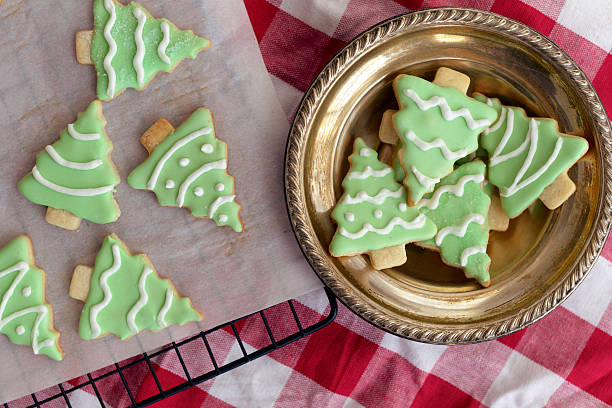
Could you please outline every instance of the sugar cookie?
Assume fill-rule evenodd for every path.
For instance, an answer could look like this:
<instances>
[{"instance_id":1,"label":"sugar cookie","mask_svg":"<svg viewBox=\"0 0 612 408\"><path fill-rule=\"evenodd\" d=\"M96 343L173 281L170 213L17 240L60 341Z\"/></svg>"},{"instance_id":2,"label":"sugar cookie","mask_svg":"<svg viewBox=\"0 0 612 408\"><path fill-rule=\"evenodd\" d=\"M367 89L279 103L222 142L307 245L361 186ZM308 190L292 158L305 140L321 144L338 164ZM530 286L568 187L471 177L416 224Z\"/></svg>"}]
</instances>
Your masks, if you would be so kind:
<instances>
[{"instance_id":1,"label":"sugar cookie","mask_svg":"<svg viewBox=\"0 0 612 408\"><path fill-rule=\"evenodd\" d=\"M188 322L203 320L203 315L193 307L189 298L181 297L172 283L167 279L161 279L146 256L142 254L133 255L121 240L114 234L106 237L96 258L94 268L79 265L75 270L70 288L70 296L85 302L81 315L79 326L79 336L86 340L95 339L111 333L124 340L143 330L159 331L172 324L182 325Z\"/></svg>"},{"instance_id":2,"label":"sugar cookie","mask_svg":"<svg viewBox=\"0 0 612 408\"><path fill-rule=\"evenodd\" d=\"M449 264L463 269L467 277L476 278L485 288L490 282L489 270L490 259L486 252L488 241L488 214L490 202L489 196L483 191L482 185L485 179L486 165L479 160L462 165L447 176L441 179L433 192L426 194L417 204L418 209L435 223L438 230L434 238L424 241L418 242L417 245L440 250L442 259Z\"/></svg>"},{"instance_id":3,"label":"sugar cookie","mask_svg":"<svg viewBox=\"0 0 612 408\"><path fill-rule=\"evenodd\" d=\"M57 361L63 360L64 355L59 345L59 334L53 327L53 311L51 305L45 301L45 273L35 265L33 251L30 239L23 235L15 238L6 246L0 250L0 294L2 298L0 306L0 332L6 335L11 342L20 345L27 345L32 347L34 354L44 354Z\"/></svg>"},{"instance_id":4,"label":"sugar cookie","mask_svg":"<svg viewBox=\"0 0 612 408\"><path fill-rule=\"evenodd\" d=\"M368 253L375 268L380 269L401 265L407 260L404 247L406 243L431 238L437 233L434 223L415 208L406 205L406 189L395 180L392 168L378 160L376 151L368 147L360 137L354 141L354 148L349 160L351 166L343 181L344 193L331 214L333 220L339 225L330 245L330 251L333 256L345 256Z\"/></svg>"},{"instance_id":5,"label":"sugar cookie","mask_svg":"<svg viewBox=\"0 0 612 408\"><path fill-rule=\"evenodd\" d=\"M106 122L102 114L102 104L97 100L92 102L86 110L78 116L76 121L61 132L59 140L48 146L37 156L36 164L31 172L19 182L18 189L29 201L49 207L46 219L49 223L67 229L74 230L78 228L81 218L100 224L113 222L120 216L120 210L113 196L116 185L121 181L110 156L113 146L104 129Z\"/></svg>"},{"instance_id":6,"label":"sugar cookie","mask_svg":"<svg viewBox=\"0 0 612 408\"><path fill-rule=\"evenodd\" d=\"M167 120L162 119L155 123L141 138L141 142L150 153L149 157L128 176L128 184L134 188L153 191L162 206L187 207L194 216L211 218L220 226L228 225L237 232L244 230L239 215L241 207L235 200L234 178L227 173L227 145L215 137L212 113L208 109L198 108L176 131Z\"/></svg>"},{"instance_id":7,"label":"sugar cookie","mask_svg":"<svg viewBox=\"0 0 612 408\"><path fill-rule=\"evenodd\" d=\"M481 138L481 144L489 153L488 180L499 189L503 208L509 217L513 218L519 215L540 196L547 207L554 210L575 192L575 184L564 174L588 149L588 143L584 138L560 133L556 121L551 119L529 118L522 108L503 106L498 99L491 99L476 93L477 99L486 103L495 109L498 114L498 120L485 130Z\"/></svg>"},{"instance_id":8,"label":"sugar cookie","mask_svg":"<svg viewBox=\"0 0 612 408\"><path fill-rule=\"evenodd\" d=\"M400 138L399 161L405 172L404 185L408 188L410 205L418 202L425 193L432 191L441 178L452 172L454 162L468 155L478 148L478 136L481 131L491 125L496 116L495 110L483 103L466 96L464 91L469 83L469 77L455 71L440 68L438 78L432 83L418 77L407 75L399 75L394 81L394 88L400 109L393 117L394 126Z\"/></svg>"},{"instance_id":9,"label":"sugar cookie","mask_svg":"<svg viewBox=\"0 0 612 408\"><path fill-rule=\"evenodd\" d=\"M97 90L98 98L106 101L115 97L127 88L143 89L159 71L171 72L184 58L195 58L200 51L210 47L210 41L195 35L191 30L182 31L167 20L154 18L140 4L133 2L125 6L114 0L94 0L93 10L94 18L94 31L81 31L76 34L76 49L78 62L82 64L94 64L98 77Z\"/></svg>"}]
</instances>

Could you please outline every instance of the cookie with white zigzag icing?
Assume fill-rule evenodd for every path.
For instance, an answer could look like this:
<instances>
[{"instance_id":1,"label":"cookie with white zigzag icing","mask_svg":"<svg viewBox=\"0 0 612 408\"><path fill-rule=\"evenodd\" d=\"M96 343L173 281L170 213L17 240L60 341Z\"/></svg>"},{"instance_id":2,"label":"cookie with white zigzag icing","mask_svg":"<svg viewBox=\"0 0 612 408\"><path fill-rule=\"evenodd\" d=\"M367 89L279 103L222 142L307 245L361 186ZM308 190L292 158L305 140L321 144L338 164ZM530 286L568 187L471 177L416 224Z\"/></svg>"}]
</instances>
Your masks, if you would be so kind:
<instances>
[{"instance_id":1,"label":"cookie with white zigzag icing","mask_svg":"<svg viewBox=\"0 0 612 408\"><path fill-rule=\"evenodd\" d=\"M418 242L417 245L433 249L439 250L444 263L463 269L467 277L477 279L485 288L490 282L489 269L490 259L486 252L489 237L488 214L490 203L489 195L483 190L486 167L483 162L477 160L462 165L447 176L441 179L434 191L425 195L417 204L418 209L435 223L438 230L436 236L430 239Z\"/></svg>"},{"instance_id":2,"label":"cookie with white zigzag icing","mask_svg":"<svg viewBox=\"0 0 612 408\"><path fill-rule=\"evenodd\" d=\"M403 182L409 193L409 204L413 205L427 193L433 191L435 185L453 170L453 163L477 150L478 144L478 135L486 128L491 125L497 116L497 112L485 103L476 100L465 95L465 91L448 86L441 86L418 77L409 75L400 75L394 81L394 88L400 109L393 117L393 123L400 140L398 158L405 174ZM464 74L452 71L452 75L456 77ZM441 69L437 73L451 71ZM443 83L440 79L433 82Z\"/></svg>"}]
</instances>

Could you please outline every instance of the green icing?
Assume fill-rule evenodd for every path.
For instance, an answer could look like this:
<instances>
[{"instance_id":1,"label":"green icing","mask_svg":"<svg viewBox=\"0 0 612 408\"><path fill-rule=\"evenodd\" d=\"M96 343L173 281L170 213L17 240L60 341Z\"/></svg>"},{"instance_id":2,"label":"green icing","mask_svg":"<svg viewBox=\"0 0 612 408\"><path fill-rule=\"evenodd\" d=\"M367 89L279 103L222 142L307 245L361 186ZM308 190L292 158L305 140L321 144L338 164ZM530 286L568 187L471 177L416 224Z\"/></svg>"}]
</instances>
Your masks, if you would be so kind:
<instances>
[{"instance_id":1,"label":"green icing","mask_svg":"<svg viewBox=\"0 0 612 408\"><path fill-rule=\"evenodd\" d=\"M405 171L404 185L408 188L410 203L418 202L425 193L432 191L436 183L451 172L455 161L477 150L478 144L478 134L496 119L496 113L494 109L465 95L453 88L441 87L418 77L400 74L394 81L394 87L401 109L392 118L400 139L400 149L398 155L401 164Z\"/></svg>"},{"instance_id":2,"label":"green icing","mask_svg":"<svg viewBox=\"0 0 612 408\"><path fill-rule=\"evenodd\" d=\"M588 150L588 142L583 138L563 135L559 133L556 122L550 119L536 119L527 117L523 109L503 106L498 99L489 99L482 95L474 95L478 100L490 103L499 115L498 119L481 137L481 144L489 153L488 180L499 189L503 208L510 218L514 218L524 211L556 178L574 164Z\"/></svg>"},{"instance_id":3,"label":"green icing","mask_svg":"<svg viewBox=\"0 0 612 408\"><path fill-rule=\"evenodd\" d=\"M91 58L96 68L98 79L97 91L99 99L106 100L111 99L128 87L142 89L158 71L170 72L184 58L195 58L200 51L207 48L211 45L209 40L196 36L190 30L182 31L165 19L155 19L142 6L135 2L125 6L113 0L95 0L93 9L94 13L94 32L91 44ZM107 25L111 19L111 14L110 10L114 10L115 20L110 29L110 33L117 47L116 54L109 60L116 77L116 83L112 95L109 94L109 74L105 68L104 62L111 49L104 32ZM142 66L144 75L139 85L135 59L138 48L135 36L139 24L138 19L134 13L134 9L140 9L146 18L142 31L142 38L144 45L144 54L142 60ZM168 27L168 43L165 54L171 63L165 62L160 55L160 46L165 36L162 27L162 23L166 23Z\"/></svg>"},{"instance_id":4,"label":"green icing","mask_svg":"<svg viewBox=\"0 0 612 408\"><path fill-rule=\"evenodd\" d=\"M95 261L89 293L81 315L79 326L79 335L86 340L93 339L111 333L123 340L143 330L159 331L171 324L182 325L189 322L202 320L202 316L192 305L188 298L180 297L170 281L159 277L145 255L132 255L123 242L114 235L109 235L104 241ZM141 293L141 282L144 282L144 292ZM105 282L108 286L106 295L104 292ZM131 311L133 316L133 322L129 323ZM149 274L145 276L146 270L152 270ZM91 320L93 310L95 322ZM114 257L117 252L120 258Z\"/></svg>"},{"instance_id":5,"label":"green icing","mask_svg":"<svg viewBox=\"0 0 612 408\"><path fill-rule=\"evenodd\" d=\"M53 158L49 152L50 146L38 154L34 170L19 182L18 188L25 197L35 203L59 209L64 209L79 217L98 223L107 223L115 221L119 217L120 211L113 197L115 186L121 181L110 158L112 145L104 130L106 122L102 114L102 107L100 101L93 101L85 111L80 114L73 125L73 133L79 138L79 134L97 135L96 140L79 140L72 136L68 128L61 132L60 139L51 145L51 149L63 160L79 164L97 161L98 166L88 170L71 168ZM103 189L94 191L90 189Z\"/></svg>"},{"instance_id":6,"label":"green icing","mask_svg":"<svg viewBox=\"0 0 612 408\"><path fill-rule=\"evenodd\" d=\"M199 108L178 128L157 145L148 158L129 175L128 184L136 189L145 189L153 191L162 206L178 206L187 207L195 217L211 217L218 226L227 225L239 233L243 228L239 215L240 205L235 202L234 179L226 172L227 160L227 145L215 137L212 115L208 109ZM156 169L160 170L156 179Z\"/></svg>"},{"instance_id":7,"label":"green icing","mask_svg":"<svg viewBox=\"0 0 612 408\"><path fill-rule=\"evenodd\" d=\"M464 269L467 276L476 278L480 282L490 281L489 270L490 259L486 252L488 240L488 220L487 216L491 198L483 191L483 184L486 166L481 161L474 161L463 165L441 180L434 191L425 195L417 205L421 212L434 222L438 230L435 238L420 242L424 246L440 248L442 258L447 263ZM467 263L462 264L462 255Z\"/></svg>"},{"instance_id":8,"label":"green icing","mask_svg":"<svg viewBox=\"0 0 612 408\"><path fill-rule=\"evenodd\" d=\"M35 266L30 240L25 236L18 236L0 251L0 293L2 297L0 308L0 332L6 335L15 344L32 346L35 354L44 354L58 361L63 360L63 354L59 346L59 334L52 328L52 310L50 306L45 300L45 276L43 271Z\"/></svg>"},{"instance_id":9,"label":"green icing","mask_svg":"<svg viewBox=\"0 0 612 408\"><path fill-rule=\"evenodd\" d=\"M344 193L338 202L331 215L338 227L330 246L330 252L335 256L341 256L367 252L433 237L437 231L435 225L414 207L406 206L406 189L395 180L392 168L378 160L376 151L369 148L361 138L356 138L354 145L354 149L349 159L351 167L343 182Z\"/></svg>"}]
</instances>

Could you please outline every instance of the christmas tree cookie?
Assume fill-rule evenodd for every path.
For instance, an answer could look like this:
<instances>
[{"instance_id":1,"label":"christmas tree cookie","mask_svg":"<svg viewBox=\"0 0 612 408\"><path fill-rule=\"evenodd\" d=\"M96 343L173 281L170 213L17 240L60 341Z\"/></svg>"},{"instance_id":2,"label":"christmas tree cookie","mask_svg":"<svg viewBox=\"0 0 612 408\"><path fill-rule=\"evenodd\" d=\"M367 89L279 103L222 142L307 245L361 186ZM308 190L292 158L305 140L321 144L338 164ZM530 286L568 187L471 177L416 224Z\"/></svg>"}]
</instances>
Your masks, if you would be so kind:
<instances>
[{"instance_id":1,"label":"christmas tree cookie","mask_svg":"<svg viewBox=\"0 0 612 408\"><path fill-rule=\"evenodd\" d=\"M181 297L171 282L167 279L160 278L147 257L143 254L133 255L114 233L105 239L95 261L94 269L84 266L77 266L70 285L70 296L85 303L79 323L79 335L86 340L98 338L111 333L124 340L143 330L159 331L172 324L182 325L188 322L203 320L202 314L194 308L188 298Z\"/></svg>"},{"instance_id":2,"label":"christmas tree cookie","mask_svg":"<svg viewBox=\"0 0 612 408\"><path fill-rule=\"evenodd\" d=\"M368 147L360 137L354 141L354 149L349 159L351 166L343 181L344 193L331 214L333 220L339 225L330 245L330 251L333 256L345 256L368 253L375 268L380 269L401 265L406 261L405 243L432 238L436 232L435 224L414 207L409 207L406 203L406 189L395 180L392 168L378 160L376 151Z\"/></svg>"},{"instance_id":3,"label":"christmas tree cookie","mask_svg":"<svg viewBox=\"0 0 612 408\"><path fill-rule=\"evenodd\" d=\"M489 269L490 259L486 252L489 237L487 216L489 209L490 199L483 189L486 167L484 163L479 160L462 165L447 176L441 179L433 192L425 195L419 202L417 206L421 212L434 222L438 230L434 238L419 242L417 245L440 250L442 259L449 264L463 269L467 277L475 278L485 287L490 284Z\"/></svg>"},{"instance_id":4,"label":"christmas tree cookie","mask_svg":"<svg viewBox=\"0 0 612 408\"><path fill-rule=\"evenodd\" d=\"M193 113L176 131L169 122L164 119L159 120L142 136L141 142L150 153L149 157L128 176L128 184L136 189L146 189L154 192L162 206L187 207L193 216L212 218L218 226L229 226L237 232L243 231L243 227L239 215L240 205L236 203L234 180L227 172L227 145L215 137L212 114L208 109L200 108Z\"/></svg>"},{"instance_id":5,"label":"christmas tree cookie","mask_svg":"<svg viewBox=\"0 0 612 408\"><path fill-rule=\"evenodd\" d=\"M32 202L50 207L48 208L46 220L52 224L68 229L74 230L78 228L81 218L97 223L107 223L115 221L120 215L119 208L113 197L115 187L120 181L119 176L110 158L110 154L113 147L104 130L106 122L102 114L102 107L100 101L93 101L83 113L79 114L76 121L61 132L59 140L45 148L37 157L36 164L30 173L18 183L18 187L22 194Z\"/></svg>"},{"instance_id":6,"label":"christmas tree cookie","mask_svg":"<svg viewBox=\"0 0 612 408\"><path fill-rule=\"evenodd\" d=\"M562 204L575 190L575 186L565 172L588 150L588 142L583 138L559 133L556 121L551 119L529 118L522 108L503 106L498 99L489 99L482 95L476 95L477 99L490 105L498 114L498 120L485 130L481 138L481 144L489 153L488 180L499 189L502 205L507 215L512 219L517 216L539 197L549 209L553 209Z\"/></svg>"},{"instance_id":7,"label":"christmas tree cookie","mask_svg":"<svg viewBox=\"0 0 612 408\"><path fill-rule=\"evenodd\" d=\"M208 40L194 35L192 31L182 31L167 20L154 18L140 4L133 2L125 6L113 0L94 0L93 10L94 18L94 31L78 31L76 39L77 60L83 64L94 64L98 78L97 91L99 99L110 100L127 88L143 89L152 78L160 71L171 72L184 58L195 58L200 51L207 48L212 44Z\"/></svg>"},{"instance_id":8,"label":"christmas tree cookie","mask_svg":"<svg viewBox=\"0 0 612 408\"><path fill-rule=\"evenodd\" d=\"M2 296L0 304L0 332L8 336L9 340L15 344L31 346L35 354L45 354L51 358L59 361L63 360L63 353L59 345L59 334L53 327L53 314L52 307L45 301L45 273L34 264L34 257L30 239L26 236L18 236L5 247L0 250L0 296Z\"/></svg>"},{"instance_id":9,"label":"christmas tree cookie","mask_svg":"<svg viewBox=\"0 0 612 408\"><path fill-rule=\"evenodd\" d=\"M467 76L446 68L440 68L433 83L415 76L401 75L394 80L394 89L401 109L393 116L393 123L400 139L398 158L405 172L404 185L408 188L410 205L418 202L425 193L430 192L441 179L452 171L454 162L477 150L478 144L478 135L493 122L496 117L495 109L464 95L470 80Z\"/></svg>"}]
</instances>

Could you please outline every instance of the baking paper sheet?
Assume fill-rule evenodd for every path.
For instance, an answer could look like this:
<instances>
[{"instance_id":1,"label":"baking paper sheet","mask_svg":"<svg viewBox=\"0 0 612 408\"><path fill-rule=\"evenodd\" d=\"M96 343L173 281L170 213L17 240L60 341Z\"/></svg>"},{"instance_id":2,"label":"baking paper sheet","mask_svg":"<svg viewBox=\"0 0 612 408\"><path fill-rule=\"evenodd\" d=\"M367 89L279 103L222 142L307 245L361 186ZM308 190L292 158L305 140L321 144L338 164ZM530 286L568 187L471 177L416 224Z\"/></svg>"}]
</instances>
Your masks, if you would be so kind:
<instances>
[{"instance_id":1,"label":"baking paper sheet","mask_svg":"<svg viewBox=\"0 0 612 408\"><path fill-rule=\"evenodd\" d=\"M193 60L184 60L172 74L159 73L144 91L129 90L112 101L103 103L108 133L115 147L112 158L122 177L116 197L123 214L115 224L99 225L84 221L78 232L65 231L44 222L45 208L28 202L16 189L17 182L34 166L36 154L59 137L59 133L95 98L95 68L78 64L75 58L74 32L93 28L92 1L55 0L39 1L4 0L0 5L0 194L0 247L5 245L18 234L28 234L32 239L37 264L47 272L47 299L54 307L55 323L66 358L60 363L43 356L34 356L30 347L12 345L5 336L0 336L0 401L7 401L58 383L307 292L322 286L300 253L285 211L282 170L288 124L264 65L242 0L176 0L170 1L144 0L140 3L156 17L165 17L184 30L188 28L212 41L213 46ZM73 268L78 264L91 265L105 235L116 232L132 251L147 253L160 275L171 279L182 294L189 297L206 316L202 323L170 328L157 333L144 332L124 343L111 335L94 341L83 341L76 334L82 303L67 297ZM148 156L139 142L140 135L161 116L166 118L177 127L199 106L208 107L214 114L217 136L228 143L230 173L236 177L237 200L243 207L241 214L246 230L238 235L229 228L218 228L211 220L194 218L184 209L161 207L152 192L132 190L126 183L127 174Z\"/></svg>"}]
</instances>

